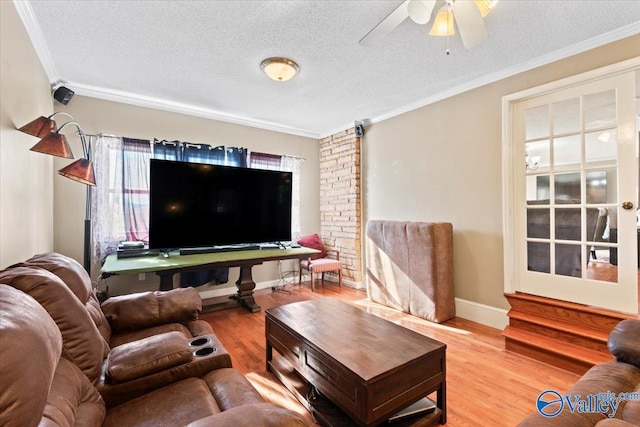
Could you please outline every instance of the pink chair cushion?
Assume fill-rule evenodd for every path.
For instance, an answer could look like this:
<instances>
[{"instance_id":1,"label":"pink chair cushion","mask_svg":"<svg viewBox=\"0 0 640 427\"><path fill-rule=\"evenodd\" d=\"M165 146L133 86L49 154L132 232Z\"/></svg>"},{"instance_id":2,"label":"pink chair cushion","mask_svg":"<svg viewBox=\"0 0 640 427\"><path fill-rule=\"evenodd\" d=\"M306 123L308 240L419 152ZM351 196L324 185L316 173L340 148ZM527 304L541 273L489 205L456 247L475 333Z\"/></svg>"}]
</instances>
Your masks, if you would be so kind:
<instances>
[{"instance_id":1,"label":"pink chair cushion","mask_svg":"<svg viewBox=\"0 0 640 427\"><path fill-rule=\"evenodd\" d=\"M327 250L320 238L318 234L314 234L310 235L304 236L298 239L297 243L305 247L315 249L321 251L321 253L317 255L312 256L311 259L324 258L327 256Z\"/></svg>"},{"instance_id":2,"label":"pink chair cushion","mask_svg":"<svg viewBox=\"0 0 640 427\"><path fill-rule=\"evenodd\" d=\"M338 260L324 258L322 259L315 259L310 262L306 260L301 262L301 267L312 272L320 272L342 270L342 263Z\"/></svg>"}]
</instances>

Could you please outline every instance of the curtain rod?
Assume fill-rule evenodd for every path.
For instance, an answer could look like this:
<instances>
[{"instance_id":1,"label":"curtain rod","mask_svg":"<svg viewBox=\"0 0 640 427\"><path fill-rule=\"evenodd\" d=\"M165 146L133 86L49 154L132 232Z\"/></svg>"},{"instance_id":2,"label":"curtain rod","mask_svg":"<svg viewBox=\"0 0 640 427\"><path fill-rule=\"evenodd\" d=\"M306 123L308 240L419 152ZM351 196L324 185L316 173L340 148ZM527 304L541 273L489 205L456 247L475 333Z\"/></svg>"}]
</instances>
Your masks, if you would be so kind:
<instances>
[{"instance_id":1,"label":"curtain rod","mask_svg":"<svg viewBox=\"0 0 640 427\"><path fill-rule=\"evenodd\" d=\"M107 137L118 138L118 136L109 134L102 133L94 134L88 134L88 133L84 135L90 137Z\"/></svg>"},{"instance_id":2,"label":"curtain rod","mask_svg":"<svg viewBox=\"0 0 640 427\"><path fill-rule=\"evenodd\" d=\"M109 134L101 133L97 133L99 134L85 134L85 136L92 137L109 137L118 138L118 136ZM298 159L303 161L307 161L305 157L295 156L293 155L283 154L280 156L289 158ZM184 143L198 148L202 148L196 144L188 143ZM175 144L175 141L169 141L163 140L160 142L164 143L166 142ZM212 146L211 146L211 148L216 148ZM206 144L209 145L211 144Z\"/></svg>"}]
</instances>

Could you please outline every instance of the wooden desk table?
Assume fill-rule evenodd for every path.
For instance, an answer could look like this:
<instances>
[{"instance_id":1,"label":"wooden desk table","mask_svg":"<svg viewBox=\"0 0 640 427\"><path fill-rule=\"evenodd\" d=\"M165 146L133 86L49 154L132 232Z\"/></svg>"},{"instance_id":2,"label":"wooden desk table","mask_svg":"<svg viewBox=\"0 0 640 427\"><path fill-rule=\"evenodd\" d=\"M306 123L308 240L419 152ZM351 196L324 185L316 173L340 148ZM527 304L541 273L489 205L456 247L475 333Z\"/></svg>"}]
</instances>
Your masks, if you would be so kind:
<instances>
[{"instance_id":1,"label":"wooden desk table","mask_svg":"<svg viewBox=\"0 0 640 427\"><path fill-rule=\"evenodd\" d=\"M148 273L153 272L160 276L159 290L164 291L173 289L173 274L182 272L231 267L240 267L240 274L236 284L238 289L237 293L230 297L230 300L220 304L208 305L203 301L203 311L209 311L240 306L252 312L257 312L261 310L254 300L253 293L255 286L252 276L252 267L268 261L274 261L288 259L303 259L319 253L316 249L302 248L272 249L259 249L186 255L180 255L178 251L169 253L168 257L161 255L118 259L116 254L112 254L107 257L100 271L101 277L106 278L114 275Z\"/></svg>"}]
</instances>

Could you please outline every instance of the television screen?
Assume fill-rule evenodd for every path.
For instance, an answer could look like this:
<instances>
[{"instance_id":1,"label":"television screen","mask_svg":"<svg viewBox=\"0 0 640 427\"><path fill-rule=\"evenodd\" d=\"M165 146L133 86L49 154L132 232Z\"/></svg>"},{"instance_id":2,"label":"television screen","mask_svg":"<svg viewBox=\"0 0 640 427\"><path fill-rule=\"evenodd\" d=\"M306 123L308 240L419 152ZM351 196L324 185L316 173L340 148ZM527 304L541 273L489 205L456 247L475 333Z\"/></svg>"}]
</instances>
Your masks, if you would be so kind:
<instances>
[{"instance_id":1,"label":"television screen","mask_svg":"<svg viewBox=\"0 0 640 427\"><path fill-rule=\"evenodd\" d=\"M166 249L204 247L238 244L250 244L291 241L292 173L286 172L152 159L150 165L150 226L149 248L154 249Z\"/></svg>"}]
</instances>

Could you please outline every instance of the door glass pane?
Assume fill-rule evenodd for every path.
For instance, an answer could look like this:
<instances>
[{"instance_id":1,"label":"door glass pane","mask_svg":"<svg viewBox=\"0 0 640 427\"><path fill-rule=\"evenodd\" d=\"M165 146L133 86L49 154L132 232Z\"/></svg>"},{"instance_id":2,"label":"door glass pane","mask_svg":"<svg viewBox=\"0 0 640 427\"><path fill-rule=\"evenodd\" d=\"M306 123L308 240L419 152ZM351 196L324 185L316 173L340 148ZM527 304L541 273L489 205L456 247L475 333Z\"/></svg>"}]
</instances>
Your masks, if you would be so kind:
<instances>
[{"instance_id":1,"label":"door glass pane","mask_svg":"<svg viewBox=\"0 0 640 427\"><path fill-rule=\"evenodd\" d=\"M549 108L548 104L543 106L525 110L525 119L526 139L528 140L546 137L550 136L549 135L550 124L549 119Z\"/></svg>"},{"instance_id":2,"label":"door glass pane","mask_svg":"<svg viewBox=\"0 0 640 427\"><path fill-rule=\"evenodd\" d=\"M576 172L577 173L572 173L556 174L554 187L555 191L555 200L571 200L579 203L581 200L581 188L580 184L581 182L580 173Z\"/></svg>"},{"instance_id":3,"label":"door glass pane","mask_svg":"<svg viewBox=\"0 0 640 427\"><path fill-rule=\"evenodd\" d=\"M616 162L617 158L617 133L615 129L586 133L585 136L585 160L587 165L595 163L606 163L611 164Z\"/></svg>"},{"instance_id":4,"label":"door glass pane","mask_svg":"<svg viewBox=\"0 0 640 427\"><path fill-rule=\"evenodd\" d=\"M527 242L527 256L528 270L546 273L550 273L550 247L549 243L531 242Z\"/></svg>"},{"instance_id":5,"label":"door glass pane","mask_svg":"<svg viewBox=\"0 0 640 427\"><path fill-rule=\"evenodd\" d=\"M580 102L579 98L576 98L554 104L553 105L553 133L556 135L576 132L580 130Z\"/></svg>"},{"instance_id":6,"label":"door glass pane","mask_svg":"<svg viewBox=\"0 0 640 427\"><path fill-rule=\"evenodd\" d=\"M525 155L526 169L527 173L545 171L549 170L550 160L550 142L548 139L539 141L525 143Z\"/></svg>"},{"instance_id":7,"label":"door glass pane","mask_svg":"<svg viewBox=\"0 0 640 427\"><path fill-rule=\"evenodd\" d=\"M590 204L603 203L607 202L607 170L591 170L586 172L585 176L586 180L585 187L586 185L586 203ZM615 171L611 172L615 174Z\"/></svg>"},{"instance_id":8,"label":"door glass pane","mask_svg":"<svg viewBox=\"0 0 640 427\"><path fill-rule=\"evenodd\" d=\"M611 90L603 92L584 96L584 106L585 130L607 126L616 125L616 101L615 90Z\"/></svg>"},{"instance_id":9,"label":"door glass pane","mask_svg":"<svg viewBox=\"0 0 640 427\"><path fill-rule=\"evenodd\" d=\"M539 238L550 239L550 210L542 208L543 209L527 209L527 238Z\"/></svg>"},{"instance_id":10,"label":"door glass pane","mask_svg":"<svg viewBox=\"0 0 640 427\"><path fill-rule=\"evenodd\" d=\"M557 138L554 141L554 165L559 166L573 166L580 165L581 161L581 148L580 135L574 135L570 136Z\"/></svg>"},{"instance_id":11,"label":"door glass pane","mask_svg":"<svg viewBox=\"0 0 640 427\"><path fill-rule=\"evenodd\" d=\"M581 209L578 207L574 208L557 208L554 210L555 216L555 238L559 240L572 240L579 241L581 238Z\"/></svg>"},{"instance_id":12,"label":"door glass pane","mask_svg":"<svg viewBox=\"0 0 640 427\"><path fill-rule=\"evenodd\" d=\"M582 245L559 244L555 244L555 274L566 276L581 277L581 269L582 271L581 262L582 259L581 252Z\"/></svg>"},{"instance_id":13,"label":"door glass pane","mask_svg":"<svg viewBox=\"0 0 640 427\"><path fill-rule=\"evenodd\" d=\"M548 202L550 198L550 175L540 175L536 176L532 175L528 175L526 178L526 184L527 204L541 204L538 202L544 201Z\"/></svg>"}]
</instances>

